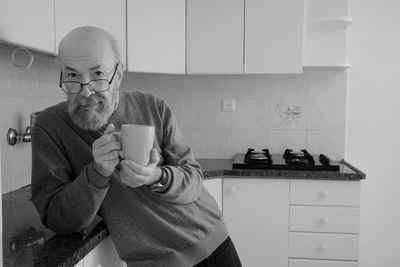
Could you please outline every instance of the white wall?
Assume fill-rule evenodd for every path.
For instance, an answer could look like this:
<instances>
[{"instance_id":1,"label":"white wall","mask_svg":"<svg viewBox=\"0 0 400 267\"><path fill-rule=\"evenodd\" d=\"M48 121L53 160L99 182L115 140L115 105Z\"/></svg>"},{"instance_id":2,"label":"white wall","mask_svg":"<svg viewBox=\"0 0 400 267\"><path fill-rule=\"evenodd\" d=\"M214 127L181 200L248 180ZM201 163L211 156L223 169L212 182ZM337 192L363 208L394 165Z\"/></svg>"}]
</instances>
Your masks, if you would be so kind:
<instances>
[{"instance_id":1,"label":"white wall","mask_svg":"<svg viewBox=\"0 0 400 267\"><path fill-rule=\"evenodd\" d=\"M355 19L349 30L348 57L353 66L349 71L348 107L346 133L346 159L367 173L367 179L362 183L360 267L396 267L400 266L400 251L399 247L400 231L400 137L400 1L396 0L349 0L349 16ZM380 158L374 158L375 154Z\"/></svg>"}]
</instances>

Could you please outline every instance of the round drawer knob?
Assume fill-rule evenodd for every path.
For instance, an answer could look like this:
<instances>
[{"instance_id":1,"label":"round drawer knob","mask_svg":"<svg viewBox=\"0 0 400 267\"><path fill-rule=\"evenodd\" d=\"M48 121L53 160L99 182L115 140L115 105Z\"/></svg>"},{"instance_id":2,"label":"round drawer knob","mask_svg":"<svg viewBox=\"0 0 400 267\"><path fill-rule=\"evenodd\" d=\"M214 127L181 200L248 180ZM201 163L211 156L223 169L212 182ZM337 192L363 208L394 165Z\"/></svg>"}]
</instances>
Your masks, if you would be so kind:
<instances>
[{"instance_id":1,"label":"round drawer knob","mask_svg":"<svg viewBox=\"0 0 400 267\"><path fill-rule=\"evenodd\" d=\"M330 196L330 192L328 190L324 190L325 191L322 191L321 195L323 196L321 197L328 198Z\"/></svg>"},{"instance_id":2,"label":"round drawer knob","mask_svg":"<svg viewBox=\"0 0 400 267\"><path fill-rule=\"evenodd\" d=\"M321 219L321 223L325 225L329 223L330 223L330 218L328 217L322 217Z\"/></svg>"},{"instance_id":3,"label":"round drawer knob","mask_svg":"<svg viewBox=\"0 0 400 267\"><path fill-rule=\"evenodd\" d=\"M328 245L324 243L322 243L319 248L320 248L321 251L327 251L328 249Z\"/></svg>"}]
</instances>

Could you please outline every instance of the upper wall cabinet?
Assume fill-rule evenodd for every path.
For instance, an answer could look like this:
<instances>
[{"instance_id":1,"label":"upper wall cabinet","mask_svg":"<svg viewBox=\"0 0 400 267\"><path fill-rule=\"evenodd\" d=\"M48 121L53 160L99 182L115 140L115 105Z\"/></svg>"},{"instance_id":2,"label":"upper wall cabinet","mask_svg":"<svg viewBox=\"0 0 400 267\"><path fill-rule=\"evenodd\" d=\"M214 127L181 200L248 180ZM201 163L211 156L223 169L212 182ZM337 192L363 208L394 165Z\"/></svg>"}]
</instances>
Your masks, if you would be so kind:
<instances>
[{"instance_id":1,"label":"upper wall cabinet","mask_svg":"<svg viewBox=\"0 0 400 267\"><path fill-rule=\"evenodd\" d=\"M126 62L126 27L125 4L125 0L110 1L106 0L87 0L83 1L77 0L57 0L55 3L55 36L56 50L58 54L58 46L63 37L74 28L82 26L94 26L102 28L112 34L117 40L119 44L123 61Z\"/></svg>"},{"instance_id":2,"label":"upper wall cabinet","mask_svg":"<svg viewBox=\"0 0 400 267\"><path fill-rule=\"evenodd\" d=\"M204 0L200 1L196 0L188 0L187 3L187 63L187 74L194 74L198 73L202 74L207 73L213 74L216 73L221 74L225 73L238 74L243 73L243 56L244 0Z\"/></svg>"},{"instance_id":3,"label":"upper wall cabinet","mask_svg":"<svg viewBox=\"0 0 400 267\"><path fill-rule=\"evenodd\" d=\"M302 72L304 20L304 0L186 0L173 0L169 1L157 0L129 0L127 4L128 38L128 70L139 72L153 72L199 74L210 74L271 73L298 73Z\"/></svg>"},{"instance_id":4,"label":"upper wall cabinet","mask_svg":"<svg viewBox=\"0 0 400 267\"><path fill-rule=\"evenodd\" d=\"M129 0L127 3L127 34L128 56L128 71L141 72L169 73L184 74L185 70L186 30L186 9L185 0Z\"/></svg>"},{"instance_id":5,"label":"upper wall cabinet","mask_svg":"<svg viewBox=\"0 0 400 267\"><path fill-rule=\"evenodd\" d=\"M54 0L0 0L0 40L27 47L44 52L53 54L55 53L54 32Z\"/></svg>"},{"instance_id":6,"label":"upper wall cabinet","mask_svg":"<svg viewBox=\"0 0 400 267\"><path fill-rule=\"evenodd\" d=\"M304 22L304 0L245 0L245 73L301 73L303 65L303 44Z\"/></svg>"}]
</instances>

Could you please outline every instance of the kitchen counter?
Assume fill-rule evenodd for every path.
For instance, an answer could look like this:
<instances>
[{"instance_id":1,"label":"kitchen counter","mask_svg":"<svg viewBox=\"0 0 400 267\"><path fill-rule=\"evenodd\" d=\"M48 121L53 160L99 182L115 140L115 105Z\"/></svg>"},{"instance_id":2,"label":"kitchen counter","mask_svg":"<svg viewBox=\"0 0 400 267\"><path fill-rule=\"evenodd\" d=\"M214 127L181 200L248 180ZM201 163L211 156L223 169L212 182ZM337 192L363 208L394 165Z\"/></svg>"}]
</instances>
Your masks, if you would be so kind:
<instances>
[{"instance_id":1,"label":"kitchen counter","mask_svg":"<svg viewBox=\"0 0 400 267\"><path fill-rule=\"evenodd\" d=\"M202 167L204 178L221 177L249 177L265 179L266 178L274 178L307 179L338 180L361 180L366 178L364 173L344 160L340 160L340 171L325 171L303 170L289 170L267 169L232 169L233 159L198 159L198 161Z\"/></svg>"},{"instance_id":2,"label":"kitchen counter","mask_svg":"<svg viewBox=\"0 0 400 267\"><path fill-rule=\"evenodd\" d=\"M17 190L3 195L3 267L13 266L24 267L41 266L45 267L54 266L73 266L77 263L94 248L105 238L109 235L108 231L100 218L96 218L92 225L88 228L88 234L84 235L80 233L65 235L59 235L47 229L41 224L40 219L30 200L31 195L29 186ZM365 174L355 168L348 163L342 160L339 172L319 171L258 170L244 170L232 169L233 159L199 159L205 179L225 177L247 177L292 179L316 179L339 180L356 180L365 179Z\"/></svg>"}]
</instances>

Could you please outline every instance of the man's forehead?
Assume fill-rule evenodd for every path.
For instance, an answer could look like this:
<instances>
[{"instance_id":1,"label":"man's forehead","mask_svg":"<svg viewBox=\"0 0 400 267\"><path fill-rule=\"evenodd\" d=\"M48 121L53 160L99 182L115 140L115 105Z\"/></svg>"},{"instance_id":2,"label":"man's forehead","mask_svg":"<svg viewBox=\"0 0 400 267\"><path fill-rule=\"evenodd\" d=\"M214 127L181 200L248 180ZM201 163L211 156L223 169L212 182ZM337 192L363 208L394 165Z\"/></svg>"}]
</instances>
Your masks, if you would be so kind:
<instances>
[{"instance_id":1,"label":"man's forehead","mask_svg":"<svg viewBox=\"0 0 400 267\"><path fill-rule=\"evenodd\" d=\"M114 57L112 48L105 32L96 28L89 28L83 27L72 31L63 39L60 46L59 55L60 62L62 69L66 66L76 69L78 66L83 68L82 64L89 68L94 68L101 65L104 67L109 65L113 65Z\"/></svg>"},{"instance_id":2,"label":"man's forehead","mask_svg":"<svg viewBox=\"0 0 400 267\"><path fill-rule=\"evenodd\" d=\"M104 69L108 67L103 64L96 64L93 66L88 68L87 70L91 71L100 69ZM81 67L70 66L68 65L64 65L63 68L65 70L71 71L75 71L77 72L81 71Z\"/></svg>"}]
</instances>

